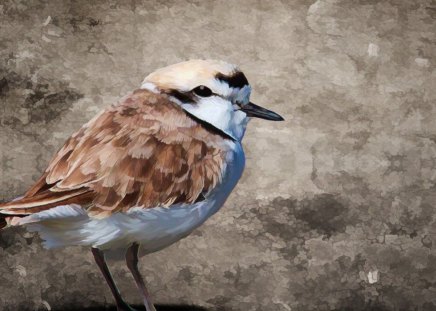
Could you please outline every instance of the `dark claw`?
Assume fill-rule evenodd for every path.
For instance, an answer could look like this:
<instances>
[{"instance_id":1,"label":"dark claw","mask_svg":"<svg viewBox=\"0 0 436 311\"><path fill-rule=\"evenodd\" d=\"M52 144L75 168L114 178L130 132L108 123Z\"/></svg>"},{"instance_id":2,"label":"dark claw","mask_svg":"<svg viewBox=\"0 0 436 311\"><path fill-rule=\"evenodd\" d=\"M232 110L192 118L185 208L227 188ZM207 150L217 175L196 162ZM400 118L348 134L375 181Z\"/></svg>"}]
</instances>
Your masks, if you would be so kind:
<instances>
[{"instance_id":1,"label":"dark claw","mask_svg":"<svg viewBox=\"0 0 436 311\"><path fill-rule=\"evenodd\" d=\"M117 306L117 311L137 311L137 310L133 308L125 302L124 301L120 303Z\"/></svg>"}]
</instances>

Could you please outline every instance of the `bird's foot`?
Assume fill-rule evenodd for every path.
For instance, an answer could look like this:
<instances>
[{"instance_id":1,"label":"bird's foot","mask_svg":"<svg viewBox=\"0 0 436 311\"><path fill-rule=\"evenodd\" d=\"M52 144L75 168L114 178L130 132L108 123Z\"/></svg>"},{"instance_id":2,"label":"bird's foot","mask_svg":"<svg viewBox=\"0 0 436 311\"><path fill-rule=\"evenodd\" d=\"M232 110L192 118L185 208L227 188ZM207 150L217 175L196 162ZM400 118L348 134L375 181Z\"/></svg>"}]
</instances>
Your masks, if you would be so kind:
<instances>
[{"instance_id":1,"label":"bird's foot","mask_svg":"<svg viewBox=\"0 0 436 311\"><path fill-rule=\"evenodd\" d=\"M146 311L157 311L154 305L153 304L146 301L145 300L144 306L145 304Z\"/></svg>"},{"instance_id":2,"label":"bird's foot","mask_svg":"<svg viewBox=\"0 0 436 311\"><path fill-rule=\"evenodd\" d=\"M138 311L138 310L133 308L129 306L126 306L120 307L118 305L117 310L118 311Z\"/></svg>"},{"instance_id":3,"label":"bird's foot","mask_svg":"<svg viewBox=\"0 0 436 311\"><path fill-rule=\"evenodd\" d=\"M137 311L137 310L133 308L125 302L123 301L117 304L117 311Z\"/></svg>"}]
</instances>

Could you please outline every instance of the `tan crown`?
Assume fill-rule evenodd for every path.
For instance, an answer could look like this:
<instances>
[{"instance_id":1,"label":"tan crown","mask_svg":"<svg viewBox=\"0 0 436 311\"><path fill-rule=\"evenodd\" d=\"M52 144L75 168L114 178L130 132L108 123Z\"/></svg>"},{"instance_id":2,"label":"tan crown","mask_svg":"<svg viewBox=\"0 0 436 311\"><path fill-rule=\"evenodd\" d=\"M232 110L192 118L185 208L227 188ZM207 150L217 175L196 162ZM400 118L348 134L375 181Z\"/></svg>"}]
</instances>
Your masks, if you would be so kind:
<instances>
[{"instance_id":1,"label":"tan crown","mask_svg":"<svg viewBox=\"0 0 436 311\"><path fill-rule=\"evenodd\" d=\"M239 71L238 67L235 65L227 63L223 61L215 60L204 60L196 59L175 64L159 69L147 76L144 80L143 84L152 83L159 89L176 89L182 91L188 91L200 85L204 85L212 88L215 77L218 73L229 76Z\"/></svg>"}]
</instances>

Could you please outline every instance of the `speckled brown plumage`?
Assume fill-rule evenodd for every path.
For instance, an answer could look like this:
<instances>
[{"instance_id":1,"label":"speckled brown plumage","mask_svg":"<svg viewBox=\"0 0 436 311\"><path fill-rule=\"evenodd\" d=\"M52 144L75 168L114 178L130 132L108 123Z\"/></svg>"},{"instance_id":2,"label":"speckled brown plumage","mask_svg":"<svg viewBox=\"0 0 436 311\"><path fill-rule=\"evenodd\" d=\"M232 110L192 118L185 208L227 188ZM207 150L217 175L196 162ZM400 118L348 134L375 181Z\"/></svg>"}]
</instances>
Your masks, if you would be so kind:
<instances>
[{"instance_id":1,"label":"speckled brown plumage","mask_svg":"<svg viewBox=\"0 0 436 311\"><path fill-rule=\"evenodd\" d=\"M176 203L193 203L219 183L225 168L226 147L225 138L216 133L212 133L190 117L176 104L170 101L166 95L155 94L146 90L138 90L97 116L69 138L52 160L44 174L26 193L22 199L0 206L5 211L21 214L31 214L57 205L76 203L86 207L90 215L104 217L119 211L125 211L136 206L147 208L162 206L168 207Z\"/></svg>"}]
</instances>

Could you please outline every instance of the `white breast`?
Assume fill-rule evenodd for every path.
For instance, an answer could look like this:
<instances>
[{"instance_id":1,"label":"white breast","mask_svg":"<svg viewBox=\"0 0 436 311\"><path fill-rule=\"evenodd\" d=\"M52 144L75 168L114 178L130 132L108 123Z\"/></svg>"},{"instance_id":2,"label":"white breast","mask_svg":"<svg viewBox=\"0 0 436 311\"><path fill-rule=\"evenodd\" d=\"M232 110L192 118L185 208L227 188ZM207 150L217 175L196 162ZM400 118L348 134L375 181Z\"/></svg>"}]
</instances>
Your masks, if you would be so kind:
<instances>
[{"instance_id":1,"label":"white breast","mask_svg":"<svg viewBox=\"0 0 436 311\"><path fill-rule=\"evenodd\" d=\"M145 253L157 251L175 242L188 235L221 208L241 176L245 165L245 158L241 143L232 141L231 151L228 156L227 165L222 182L206 196L205 200L191 205L179 204L169 208L159 207L146 209L134 208L125 213L117 213L105 219L99 219L89 218L79 205L60 206L23 218L22 224L27 224L29 231L38 231L44 241L44 245L48 248L75 245L81 245L97 247L101 249L108 249L125 248L133 242L140 242Z\"/></svg>"}]
</instances>

